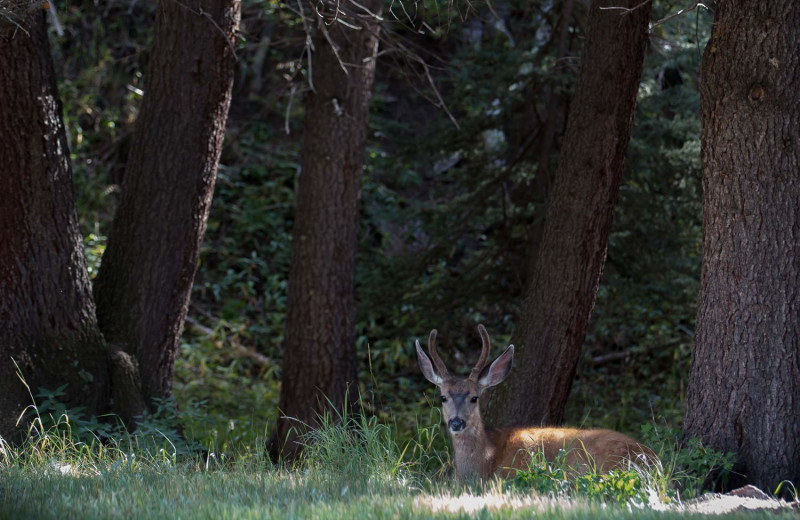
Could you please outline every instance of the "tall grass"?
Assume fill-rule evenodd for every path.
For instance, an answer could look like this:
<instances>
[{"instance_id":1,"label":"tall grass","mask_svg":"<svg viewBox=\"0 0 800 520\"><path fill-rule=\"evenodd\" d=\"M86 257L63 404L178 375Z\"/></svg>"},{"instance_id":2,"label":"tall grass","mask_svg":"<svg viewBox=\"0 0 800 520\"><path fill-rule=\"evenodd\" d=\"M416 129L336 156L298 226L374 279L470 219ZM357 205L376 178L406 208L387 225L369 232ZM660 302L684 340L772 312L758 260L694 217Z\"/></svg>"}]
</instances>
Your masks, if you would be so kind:
<instances>
[{"instance_id":1,"label":"tall grass","mask_svg":"<svg viewBox=\"0 0 800 520\"><path fill-rule=\"evenodd\" d=\"M356 486L362 489L369 488L389 489L399 482L406 482L408 471L403 462L403 454L393 440L388 427L378 422L377 418L361 415L338 417L327 413L320 418L320 428L311 430L304 438L303 469L310 476L325 476L324 480L335 485Z\"/></svg>"},{"instance_id":2,"label":"tall grass","mask_svg":"<svg viewBox=\"0 0 800 520\"><path fill-rule=\"evenodd\" d=\"M646 508L636 509L614 486L629 484L631 475L589 476L566 493L543 490L539 484L548 477L542 465L533 486L517 481L458 484L449 473L443 476L441 462L447 467L448 455L426 452L442 435L438 423L418 429L416 439L400 445L393 438L390 428L365 415L322 416L319 428L302 437L306 447L302 458L294 463L272 464L260 448L221 456L209 446L202 452L180 447L164 425L150 424L133 434L117 428L91 433L84 430L91 421L74 419L66 412L58 417L34 406L28 412L29 427L24 441L13 445L0 438L0 518L449 518L529 518L534 515L546 518L671 518ZM606 494L591 492L599 486Z\"/></svg>"}]
</instances>

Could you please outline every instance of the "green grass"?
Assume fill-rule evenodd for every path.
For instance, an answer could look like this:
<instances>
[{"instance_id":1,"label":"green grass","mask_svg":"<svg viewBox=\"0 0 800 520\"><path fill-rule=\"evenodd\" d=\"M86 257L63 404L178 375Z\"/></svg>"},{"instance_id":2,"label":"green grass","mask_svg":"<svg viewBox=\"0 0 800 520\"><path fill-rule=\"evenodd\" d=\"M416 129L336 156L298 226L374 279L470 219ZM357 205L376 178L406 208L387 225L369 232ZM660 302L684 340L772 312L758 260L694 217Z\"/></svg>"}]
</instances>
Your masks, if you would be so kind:
<instances>
[{"instance_id":1,"label":"green grass","mask_svg":"<svg viewBox=\"0 0 800 520\"><path fill-rule=\"evenodd\" d=\"M53 465L37 468L1 468L0 473L0 518L348 518L529 518L535 514L542 518L655 518L664 519L692 516L646 510L632 510L598 503L536 498L532 495L513 491L483 495L478 491L466 500L449 499L448 495L459 496L459 490L454 484L440 483L428 489L419 489L407 482L397 481L391 486L368 486L340 480L335 471L312 474L252 468L206 471L191 466L136 469L128 465L104 469L97 474L63 474ZM431 506L436 503L464 503L473 507L461 512L436 511ZM729 515L728 518L773 518L775 513ZM482 495L488 504L507 502L499 508L482 507Z\"/></svg>"},{"instance_id":2,"label":"green grass","mask_svg":"<svg viewBox=\"0 0 800 520\"><path fill-rule=\"evenodd\" d=\"M449 464L447 455L425 451L432 437L441 433L437 427L419 429L417 438L401 446L394 441L392 431L374 417L354 416L339 421L323 418L321 428L305 438L305 457L292 463L272 464L258 448L230 454L198 453L157 420L154 424L144 423L136 435L113 429L100 433L86 430L93 423L45 412L46 407L31 407L27 440L14 446L0 439L0 518L357 518L553 518L683 518L691 515L663 510L663 502L650 503L646 496L656 496L660 475L621 473L608 476L587 474L569 483L560 480L564 469L542 460L527 474L515 480L463 484L455 483L451 472L442 472L440 464ZM775 512L751 513L727 518L774 518Z\"/></svg>"}]
</instances>

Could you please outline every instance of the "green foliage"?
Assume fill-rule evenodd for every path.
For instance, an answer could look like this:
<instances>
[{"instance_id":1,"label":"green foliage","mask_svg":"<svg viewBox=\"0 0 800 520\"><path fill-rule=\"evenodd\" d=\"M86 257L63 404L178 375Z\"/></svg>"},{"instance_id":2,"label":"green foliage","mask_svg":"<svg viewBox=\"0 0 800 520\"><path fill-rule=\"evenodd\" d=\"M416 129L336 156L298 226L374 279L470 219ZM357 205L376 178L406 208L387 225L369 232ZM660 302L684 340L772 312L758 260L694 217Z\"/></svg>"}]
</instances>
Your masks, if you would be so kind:
<instances>
[{"instance_id":1,"label":"green foliage","mask_svg":"<svg viewBox=\"0 0 800 520\"><path fill-rule=\"evenodd\" d=\"M53 390L39 389L35 404L29 405L19 423L28 426L27 441L22 444L22 451L35 451L41 456L43 452L53 456L63 453L80 456L84 451L92 456L100 456L107 451L119 451L132 455L137 453L155 457L167 457L174 460L178 457L194 456L203 446L188 439L181 433L182 424L198 417L198 408L194 406L179 413L173 399L159 400L153 413L137 419L136 431L129 433L122 422L116 416L87 416L83 407L67 408L63 402L66 385ZM76 453L69 453L74 447L79 447Z\"/></svg>"},{"instance_id":2,"label":"green foliage","mask_svg":"<svg viewBox=\"0 0 800 520\"><path fill-rule=\"evenodd\" d=\"M606 474L589 473L576 478L574 484L577 493L590 499L597 500L625 505L629 504L639 507L648 503L649 497L641 476L637 471L629 470L625 471L615 470Z\"/></svg>"},{"instance_id":3,"label":"green foliage","mask_svg":"<svg viewBox=\"0 0 800 520\"><path fill-rule=\"evenodd\" d=\"M314 477L318 475L325 476L319 482L320 487L327 487L329 493L365 492L371 490L384 490L402 482L407 482L407 476L402 461L403 455L394 442L389 428L378 422L376 417L368 417L362 414L350 415L340 417L327 413L320 418L320 428L309 431L304 437L303 442L305 446L301 463L304 472Z\"/></svg>"},{"instance_id":4,"label":"green foliage","mask_svg":"<svg viewBox=\"0 0 800 520\"><path fill-rule=\"evenodd\" d=\"M642 429L641 438L644 444L652 448L658 457L658 462L632 463L630 467L601 473L594 467L576 469L567 465L567 451L561 450L554 461L548 461L541 452L532 454L529 466L526 470L518 471L513 481L508 484L550 495L579 497L641 508L656 503L678 503L682 499L697 498L704 490L724 487L734 465L735 457L732 453L720 453L702 444L699 439L693 438L681 444L679 430L667 427L658 428L648 423Z\"/></svg>"},{"instance_id":5,"label":"green foliage","mask_svg":"<svg viewBox=\"0 0 800 520\"><path fill-rule=\"evenodd\" d=\"M130 137L144 86L143 81L152 34L155 4L145 3L100 5L92 2L75 2L57 12L65 29L61 35L51 33L53 55L59 82L58 86L69 140L81 229L85 235L94 234L102 243L115 208L117 185L126 159Z\"/></svg>"},{"instance_id":6,"label":"green foliage","mask_svg":"<svg viewBox=\"0 0 800 520\"><path fill-rule=\"evenodd\" d=\"M86 257L88 275L92 281L98 275L101 260L106 246L107 237L97 235L93 233L89 233L84 239L84 249Z\"/></svg>"},{"instance_id":7,"label":"green foliage","mask_svg":"<svg viewBox=\"0 0 800 520\"><path fill-rule=\"evenodd\" d=\"M573 87L585 13L577 7L569 34L568 59L555 60L554 29L560 15L554 6L514 0L498 8L509 34L497 29L495 16L478 5L467 18L449 17L443 2L425 2L429 14L436 12L433 34L421 37L405 28L396 33L414 40L431 60L433 78L460 128L427 100L437 98L426 84L408 83L409 70L392 67L390 52L378 68L363 186L362 221L357 273L359 386L365 412L391 428L393 440L427 472L448 471L447 441L429 396L432 391L418 372L412 341L436 326L443 337L443 353L453 371L464 371L476 356L475 323L486 322L497 345L509 341L526 279L531 245L529 235L545 204L535 191L540 159L535 140L549 92L569 95ZM175 367L174 393L186 435L219 452L256 454L276 419L289 271L295 182L299 169L305 71L299 17L277 2L244 2L242 44L226 142L181 348ZM696 34L693 18L681 17L657 27L646 69L604 276L568 412L568 423L636 431L655 416L671 425L680 424L699 271L700 211L698 89L695 81L700 46L708 32L709 18L701 17ZM84 2L59 13L67 30L54 47L71 146L79 213L91 277L99 266L141 94L146 88L146 61L154 12L152 3L104 7ZM656 78L665 65L679 66L684 82L662 91ZM564 122L559 121L552 153L544 159L553 170ZM654 19L665 16L673 6L656 1ZM466 37L479 27L480 37Z\"/></svg>"},{"instance_id":8,"label":"green foliage","mask_svg":"<svg viewBox=\"0 0 800 520\"><path fill-rule=\"evenodd\" d=\"M373 417L355 416L343 421L324 420L322 427L306 439L308 445L303 459L293 466L274 466L259 452L234 452L230 458L212 452L181 455L171 446L136 440L145 434L130 435L121 430L118 436L107 436L107 429L91 430L88 422L64 412L59 418L47 416L60 411L57 392L43 392L44 404L30 409L35 418L24 442L12 446L0 438L0 518L121 517L308 518L474 518L551 518L678 518L677 513L648 511L650 482L647 472L618 471L603 475L592 472L569 479L563 457L551 464L536 456L529 472L519 472L517 479L499 487L495 481L467 489L447 478L443 481L422 470L426 463L417 455L425 452L407 446L401 450L392 440L392 432ZM164 425L154 423L147 435L175 441L174 437L163 435ZM759 513L747 511L747 519L760 518ZM175 412L165 402L164 411ZM419 439L428 438L429 433L420 433Z\"/></svg>"},{"instance_id":9,"label":"green foliage","mask_svg":"<svg viewBox=\"0 0 800 520\"><path fill-rule=\"evenodd\" d=\"M648 488L647 474L642 470L637 468L624 470L616 469L607 473L600 473L594 468L590 468L586 471L578 472L567 464L567 451L561 450L554 461L548 461L541 452L532 454L528 469L517 471L513 480L508 485L534 490L540 493L550 495L580 497L590 500L640 508L649 505L651 497Z\"/></svg>"},{"instance_id":10,"label":"green foliage","mask_svg":"<svg viewBox=\"0 0 800 520\"><path fill-rule=\"evenodd\" d=\"M697 497L705 490L724 488L735 464L735 453L721 453L705 445L695 437L681 443L682 436L680 431L673 427L657 427L649 423L642 426L642 441L653 449L658 454L661 464L658 473L658 491L662 499L674 499L680 497L685 499Z\"/></svg>"},{"instance_id":11,"label":"green foliage","mask_svg":"<svg viewBox=\"0 0 800 520\"><path fill-rule=\"evenodd\" d=\"M205 403L207 416L186 426L204 443L214 442L218 449L228 449L242 445L253 445L255 438L266 436L265 427L276 422L280 375L279 366L287 297L293 202L293 184L298 167L297 146L274 147L265 159L263 145L275 136L267 125L254 124L238 142L236 153L242 157L243 166L221 167L193 291L192 309L180 356L176 362L174 393L181 403Z\"/></svg>"},{"instance_id":12,"label":"green foliage","mask_svg":"<svg viewBox=\"0 0 800 520\"><path fill-rule=\"evenodd\" d=\"M435 480L450 478L454 475L454 464L451 459L449 443L446 432L442 427L441 408L431 406L429 415L423 420L417 419L411 436L406 436L399 432L397 437L401 439L410 439L405 442L403 450L404 455L404 463L419 473L430 476Z\"/></svg>"},{"instance_id":13,"label":"green foliage","mask_svg":"<svg viewBox=\"0 0 800 520\"><path fill-rule=\"evenodd\" d=\"M532 453L528 469L518 471L514 479L515 483L524 487L530 487L541 493L561 495L568 492L571 486L568 478L569 470L566 464L566 454L562 449L554 462L547 461L542 452Z\"/></svg>"},{"instance_id":14,"label":"green foliage","mask_svg":"<svg viewBox=\"0 0 800 520\"><path fill-rule=\"evenodd\" d=\"M228 343L227 323L219 323L219 328L210 338L197 338L181 345L181 357L175 368L175 385L173 389L176 401L181 403L181 408L192 407L199 412L182 418L185 432L191 438L218 451L231 452L245 449L259 450L258 440L267 437L266 429L277 420L276 404L279 390L275 373L277 367L273 364L263 366L236 352ZM236 345L235 331L231 342Z\"/></svg>"}]
</instances>

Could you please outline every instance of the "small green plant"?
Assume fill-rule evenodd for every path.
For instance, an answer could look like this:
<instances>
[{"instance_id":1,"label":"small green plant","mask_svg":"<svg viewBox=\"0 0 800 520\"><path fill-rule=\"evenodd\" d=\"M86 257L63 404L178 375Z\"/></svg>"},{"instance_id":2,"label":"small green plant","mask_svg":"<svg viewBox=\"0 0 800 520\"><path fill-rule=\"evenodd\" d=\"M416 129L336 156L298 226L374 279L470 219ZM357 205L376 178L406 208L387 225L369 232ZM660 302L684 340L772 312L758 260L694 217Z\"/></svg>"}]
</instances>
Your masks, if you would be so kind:
<instances>
[{"instance_id":1,"label":"small green plant","mask_svg":"<svg viewBox=\"0 0 800 520\"><path fill-rule=\"evenodd\" d=\"M648 481L646 473L633 466L629 469L618 469L602 474L594 467L590 465L585 471L579 472L567 465L567 450L561 450L553 461L548 461L542 452L532 453L528 469L517 471L512 486L533 489L540 493L557 497L562 496L580 497L594 501L609 502L625 506L643 507L649 503Z\"/></svg>"},{"instance_id":2,"label":"small green plant","mask_svg":"<svg viewBox=\"0 0 800 520\"><path fill-rule=\"evenodd\" d=\"M692 438L685 442L681 442L681 432L676 428L662 427L658 428L652 424L647 424L642 427L642 438L644 443L654 449L659 457L661 464L654 478L659 495L662 500L671 500L678 495L683 498L694 498L706 490L725 486L735 464L735 453L722 453L704 445L700 439Z\"/></svg>"},{"instance_id":3,"label":"small green plant","mask_svg":"<svg viewBox=\"0 0 800 520\"><path fill-rule=\"evenodd\" d=\"M572 484L576 494L595 500L607 502L615 502L620 505L632 504L640 507L648 504L649 496L646 483L639 471L632 470L615 470L604 474L593 472L578 476Z\"/></svg>"},{"instance_id":4,"label":"small green plant","mask_svg":"<svg viewBox=\"0 0 800 520\"><path fill-rule=\"evenodd\" d=\"M532 452L528 469L517 471L513 484L526 488L533 489L542 494L557 495L569 494L570 484L566 461L567 452L561 449L553 462L547 460L542 452Z\"/></svg>"}]
</instances>

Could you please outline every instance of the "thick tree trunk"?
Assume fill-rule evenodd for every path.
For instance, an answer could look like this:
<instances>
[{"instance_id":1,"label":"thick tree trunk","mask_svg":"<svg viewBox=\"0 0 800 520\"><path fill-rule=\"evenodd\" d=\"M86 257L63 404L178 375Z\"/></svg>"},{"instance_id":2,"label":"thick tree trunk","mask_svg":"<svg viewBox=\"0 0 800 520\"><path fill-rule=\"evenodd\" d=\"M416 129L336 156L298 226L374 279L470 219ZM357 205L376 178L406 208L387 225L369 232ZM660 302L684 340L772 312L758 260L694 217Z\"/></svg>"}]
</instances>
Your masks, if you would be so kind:
<instances>
[{"instance_id":1,"label":"thick tree trunk","mask_svg":"<svg viewBox=\"0 0 800 520\"><path fill-rule=\"evenodd\" d=\"M34 394L42 387L52 390L67 384L63 399L68 406L84 406L88 413L94 413L103 401L108 374L103 339L97 326L74 201L69 153L46 31L44 10L40 8L20 20L21 28L14 26L4 18L0 21L0 147L0 332L0 436L7 439L15 437L15 423L20 413L32 400L16 374L15 361Z\"/></svg>"},{"instance_id":2,"label":"thick tree trunk","mask_svg":"<svg viewBox=\"0 0 800 520\"><path fill-rule=\"evenodd\" d=\"M594 0L591 6L576 94L573 99L533 278L524 302L514 340L520 346L517 365L507 381L494 393L488 412L489 421L495 424L553 424L561 422L603 267L611 224L630 134L648 34L650 4L634 0ZM601 6L636 8L624 14L617 10L600 10Z\"/></svg>"},{"instance_id":3,"label":"thick tree trunk","mask_svg":"<svg viewBox=\"0 0 800 520\"><path fill-rule=\"evenodd\" d=\"M540 247L546 221L546 205L553 179L553 175L550 164L551 154L556 143L558 121L564 119L567 108L567 100L565 95L559 91L559 84L544 91L544 99L543 106L547 107L546 118L540 130L540 134L536 175L533 182L533 194L535 198L535 206L534 221L529 230L530 253L526 279L528 286L533 281ZM569 36L569 29L572 17L573 0L563 0L557 34L555 58L558 67L559 63L566 55Z\"/></svg>"},{"instance_id":4,"label":"thick tree trunk","mask_svg":"<svg viewBox=\"0 0 800 520\"><path fill-rule=\"evenodd\" d=\"M355 346L355 259L358 242L359 206L363 160L378 41L379 26L373 17L364 16L347 20L351 24L359 24L361 30L354 30L338 23L319 27L314 38L311 77L315 91L308 93L301 176L298 181L296 211L294 228L281 393L279 406L281 415L270 449L273 456L281 453L290 458L300 452L296 432L317 424L317 416L327 409L342 410L348 400L352 403L357 397L355 384L357 373ZM380 3L374 1L363 4L374 13L378 12ZM323 36L323 29L329 33L330 41ZM346 75L340 63L348 64ZM332 44L338 48L338 57L334 52Z\"/></svg>"},{"instance_id":5,"label":"thick tree trunk","mask_svg":"<svg viewBox=\"0 0 800 520\"><path fill-rule=\"evenodd\" d=\"M150 405L153 399L171 395L174 363L212 195L230 101L234 67L234 34L238 26L241 5L239 0L195 0L188 2L159 0L157 10L155 34L148 72L146 90L133 138L120 201L94 289L99 325L120 359L119 369L127 373L126 365L139 368L144 401ZM125 387L133 392L137 383L130 381ZM136 361L132 365L125 353Z\"/></svg>"},{"instance_id":6,"label":"thick tree trunk","mask_svg":"<svg viewBox=\"0 0 800 520\"><path fill-rule=\"evenodd\" d=\"M704 57L701 73L704 250L696 334L683 428L688 437L697 437L718 450L737 453L744 480L771 492L782 479L800 483L800 232L800 149L797 144L800 118L800 5L789 0L753 1L718 2L715 24Z\"/></svg>"}]
</instances>

